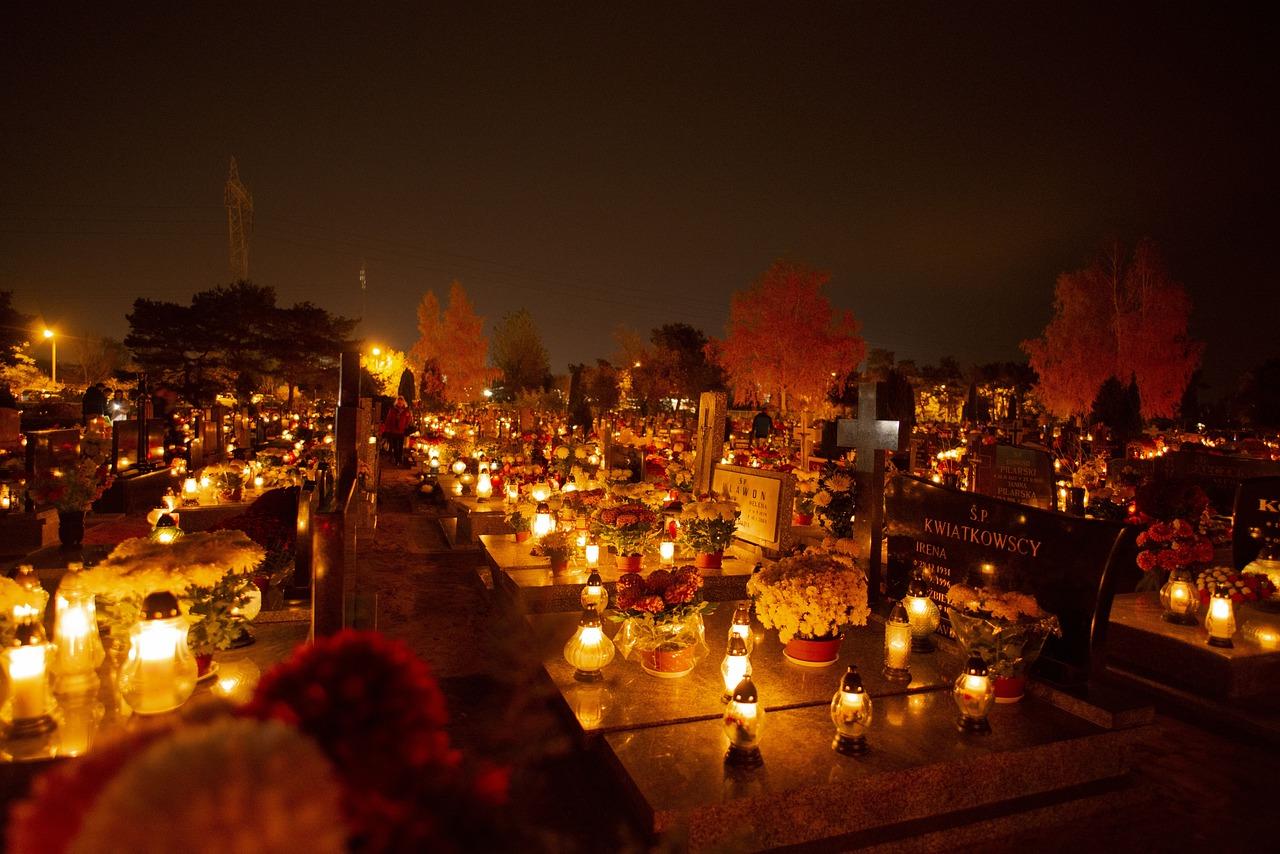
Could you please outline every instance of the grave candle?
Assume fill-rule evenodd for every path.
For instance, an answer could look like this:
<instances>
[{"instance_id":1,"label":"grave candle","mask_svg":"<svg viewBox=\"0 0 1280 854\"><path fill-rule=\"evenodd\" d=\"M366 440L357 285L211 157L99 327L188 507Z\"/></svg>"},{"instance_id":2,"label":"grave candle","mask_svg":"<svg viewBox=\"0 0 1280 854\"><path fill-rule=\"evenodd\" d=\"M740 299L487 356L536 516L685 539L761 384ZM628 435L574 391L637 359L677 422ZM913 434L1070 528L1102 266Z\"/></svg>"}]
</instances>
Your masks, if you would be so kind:
<instances>
[{"instance_id":1,"label":"grave candle","mask_svg":"<svg viewBox=\"0 0 1280 854\"><path fill-rule=\"evenodd\" d=\"M885 627L885 663L882 675L893 681L910 681L909 661L911 652L911 628L906 609L900 600L895 603L888 616Z\"/></svg>"},{"instance_id":2,"label":"grave candle","mask_svg":"<svg viewBox=\"0 0 1280 854\"><path fill-rule=\"evenodd\" d=\"M183 491L183 500L185 504L192 505L198 503L199 489L199 484L196 478L189 477L184 480L182 491Z\"/></svg>"},{"instance_id":3,"label":"grave candle","mask_svg":"<svg viewBox=\"0 0 1280 854\"><path fill-rule=\"evenodd\" d=\"M461 459L458 459L452 464L451 469L455 476L460 476L467 470L467 465L465 461Z\"/></svg>"},{"instance_id":4,"label":"grave candle","mask_svg":"<svg viewBox=\"0 0 1280 854\"><path fill-rule=\"evenodd\" d=\"M129 654L120 672L120 684L124 698L134 712L141 714L161 713L178 708L192 695L196 684L197 666L187 644L188 626L180 614L176 597L168 592L154 592L143 600L143 618L131 629Z\"/></svg>"},{"instance_id":5,"label":"grave candle","mask_svg":"<svg viewBox=\"0 0 1280 854\"><path fill-rule=\"evenodd\" d=\"M1199 604L1199 594L1187 569L1178 568L1171 572L1169 578L1159 591L1159 597L1163 610L1163 619L1174 624L1195 625Z\"/></svg>"},{"instance_id":6,"label":"grave candle","mask_svg":"<svg viewBox=\"0 0 1280 854\"><path fill-rule=\"evenodd\" d=\"M867 752L866 733L872 721L872 700L866 693L856 666L850 665L833 697L830 708L831 718L837 730L832 745L833 750L844 755L860 755Z\"/></svg>"},{"instance_id":7,"label":"grave candle","mask_svg":"<svg viewBox=\"0 0 1280 854\"><path fill-rule=\"evenodd\" d=\"M904 600L911 628L913 651L923 653L933 652L934 648L932 637L940 622L940 614L937 606L929 596L927 584L921 576L915 575L910 582L907 595Z\"/></svg>"},{"instance_id":8,"label":"grave candle","mask_svg":"<svg viewBox=\"0 0 1280 854\"><path fill-rule=\"evenodd\" d=\"M759 743L764 714L759 702L757 689L748 674L734 688L722 719L722 725L729 742L729 746L725 756L725 764L740 767L757 767L763 764Z\"/></svg>"},{"instance_id":9,"label":"grave candle","mask_svg":"<svg viewBox=\"0 0 1280 854\"><path fill-rule=\"evenodd\" d=\"M85 588L80 578L81 563L72 563L60 583L55 597L54 640L56 651L54 665L58 691L63 694L84 690L92 690L98 683L96 670L106 656L97 627L95 597L93 593Z\"/></svg>"},{"instance_id":10,"label":"grave candle","mask_svg":"<svg viewBox=\"0 0 1280 854\"><path fill-rule=\"evenodd\" d=\"M50 731L55 725L50 715L50 698L48 660L50 649L40 625L39 610L30 606L20 605L13 608L13 618L16 625L14 641L4 652L4 666L8 681L8 691L13 720L11 736L19 738Z\"/></svg>"},{"instance_id":11,"label":"grave candle","mask_svg":"<svg viewBox=\"0 0 1280 854\"><path fill-rule=\"evenodd\" d=\"M611 662L614 656L614 646L610 638L604 635L600 615L595 609L584 608L577 630L572 638L566 643L563 652L566 661L575 668L574 678L579 681L594 682L604 679L600 671Z\"/></svg>"},{"instance_id":12,"label":"grave candle","mask_svg":"<svg viewBox=\"0 0 1280 854\"><path fill-rule=\"evenodd\" d=\"M749 657L745 642L742 637L735 634L730 634L728 641L726 654L722 662L721 671L724 687L724 691L721 697L721 702L728 703L732 697L732 693L744 677L750 675L751 670Z\"/></svg>"},{"instance_id":13,"label":"grave candle","mask_svg":"<svg viewBox=\"0 0 1280 854\"><path fill-rule=\"evenodd\" d=\"M1208 644L1216 647L1227 648L1233 647L1232 637L1236 631L1236 627L1233 605L1230 595L1226 588L1219 586L1215 590L1210 600L1208 611L1204 624L1209 633Z\"/></svg>"},{"instance_id":14,"label":"grave candle","mask_svg":"<svg viewBox=\"0 0 1280 854\"><path fill-rule=\"evenodd\" d=\"M599 566L600 546L596 543L588 542L584 548L585 557L588 568L595 568Z\"/></svg>"},{"instance_id":15,"label":"grave candle","mask_svg":"<svg viewBox=\"0 0 1280 854\"><path fill-rule=\"evenodd\" d=\"M594 569L589 575L587 582L580 595L580 603L584 609L592 609L599 613L607 607L608 601L608 595L599 572Z\"/></svg>"},{"instance_id":16,"label":"grave candle","mask_svg":"<svg viewBox=\"0 0 1280 854\"><path fill-rule=\"evenodd\" d=\"M660 558L664 564L669 566L673 564L675 552L675 543L668 540L663 540L659 546Z\"/></svg>"},{"instance_id":17,"label":"grave candle","mask_svg":"<svg viewBox=\"0 0 1280 854\"><path fill-rule=\"evenodd\" d=\"M956 727L963 732L985 734L991 732L987 714L994 699L994 686L990 680L988 668L980 657L975 655L970 657L964 670L956 680L953 691L953 698L960 712Z\"/></svg>"},{"instance_id":18,"label":"grave candle","mask_svg":"<svg viewBox=\"0 0 1280 854\"><path fill-rule=\"evenodd\" d=\"M751 627L750 602L739 602L735 608L729 631L729 637L739 636L743 639L749 655L753 648L753 633Z\"/></svg>"},{"instance_id":19,"label":"grave candle","mask_svg":"<svg viewBox=\"0 0 1280 854\"><path fill-rule=\"evenodd\" d=\"M478 502L487 502L492 495L493 490L491 477L487 467L483 467L477 479L475 489Z\"/></svg>"},{"instance_id":20,"label":"grave candle","mask_svg":"<svg viewBox=\"0 0 1280 854\"><path fill-rule=\"evenodd\" d=\"M544 500L538 503L535 513L533 525L533 533L535 538L540 538L545 536L553 531L555 526L555 521L548 504Z\"/></svg>"}]
</instances>

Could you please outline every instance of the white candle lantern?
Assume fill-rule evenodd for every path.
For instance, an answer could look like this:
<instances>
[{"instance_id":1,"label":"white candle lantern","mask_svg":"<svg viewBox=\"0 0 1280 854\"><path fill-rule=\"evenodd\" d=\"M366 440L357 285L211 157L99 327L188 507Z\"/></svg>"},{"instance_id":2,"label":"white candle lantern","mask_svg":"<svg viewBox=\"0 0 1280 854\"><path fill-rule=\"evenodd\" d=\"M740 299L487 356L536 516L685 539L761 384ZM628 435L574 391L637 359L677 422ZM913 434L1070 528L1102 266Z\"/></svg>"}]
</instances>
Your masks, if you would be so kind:
<instances>
[{"instance_id":1,"label":"white candle lantern","mask_svg":"<svg viewBox=\"0 0 1280 854\"><path fill-rule=\"evenodd\" d=\"M1208 644L1216 647L1225 648L1233 647L1232 637L1235 633L1236 627L1233 604L1229 593L1225 587L1219 586L1215 590L1210 600L1204 624L1209 634Z\"/></svg>"},{"instance_id":2,"label":"white candle lantern","mask_svg":"<svg viewBox=\"0 0 1280 854\"><path fill-rule=\"evenodd\" d=\"M956 680L953 691L953 698L960 712L956 727L963 732L986 734L992 730L986 716L994 700L994 686L990 678L988 668L979 656L971 656L968 660L965 669Z\"/></svg>"},{"instance_id":3,"label":"white candle lantern","mask_svg":"<svg viewBox=\"0 0 1280 854\"><path fill-rule=\"evenodd\" d=\"M21 605L14 608L15 633L13 643L3 651L2 660L8 684L8 699L6 704L12 720L8 733L9 739L16 740L38 736L52 731L57 726L52 714L55 705L51 688L50 657L52 650L46 639L40 623L40 612L32 607Z\"/></svg>"},{"instance_id":4,"label":"white candle lantern","mask_svg":"<svg viewBox=\"0 0 1280 854\"><path fill-rule=\"evenodd\" d=\"M1159 591L1159 597L1163 610L1163 619L1172 623L1186 625L1196 625L1200 601L1199 593L1188 571L1179 567L1171 572L1169 578Z\"/></svg>"},{"instance_id":5,"label":"white candle lantern","mask_svg":"<svg viewBox=\"0 0 1280 854\"><path fill-rule=\"evenodd\" d=\"M909 665L912 643L911 627L905 605L900 601L895 603L888 616L885 626L885 660L883 675L891 681L909 682L911 678Z\"/></svg>"},{"instance_id":6,"label":"white candle lantern","mask_svg":"<svg viewBox=\"0 0 1280 854\"><path fill-rule=\"evenodd\" d=\"M924 579L916 575L911 581L904 601L911 629L913 652L928 653L934 651L933 634L940 624L940 611L929 595L928 586Z\"/></svg>"},{"instance_id":7,"label":"white candle lantern","mask_svg":"<svg viewBox=\"0 0 1280 854\"><path fill-rule=\"evenodd\" d=\"M54 660L55 684L59 695L93 691L98 685L97 670L105 657L96 619L96 606L93 592L85 588L80 575L80 563L70 565L59 585L55 598L53 638L56 649Z\"/></svg>"},{"instance_id":8,"label":"white candle lantern","mask_svg":"<svg viewBox=\"0 0 1280 854\"><path fill-rule=\"evenodd\" d=\"M722 727L730 743L724 759L726 765L741 767L757 767L763 764L759 743L764 714L764 710L759 702L757 690L749 675L743 678L734 689L722 719Z\"/></svg>"},{"instance_id":9,"label":"white candle lantern","mask_svg":"<svg viewBox=\"0 0 1280 854\"><path fill-rule=\"evenodd\" d=\"M754 642L754 636L751 626L750 602L741 602L736 605L729 630L729 638L732 639L735 635L743 640L749 655L753 650Z\"/></svg>"},{"instance_id":10,"label":"white candle lantern","mask_svg":"<svg viewBox=\"0 0 1280 854\"><path fill-rule=\"evenodd\" d=\"M536 538L540 538L545 536L553 531L555 527L555 520L547 503L544 501L538 504L536 508L533 525L533 533Z\"/></svg>"},{"instance_id":11,"label":"white candle lantern","mask_svg":"<svg viewBox=\"0 0 1280 854\"><path fill-rule=\"evenodd\" d=\"M197 665L190 652L187 641L188 625L180 613L176 597L170 592L155 592L144 598L142 619L131 630L128 657L120 670L120 686L125 700L134 711L140 714L152 714L170 711L179 708L193 693L197 678Z\"/></svg>"},{"instance_id":12,"label":"white candle lantern","mask_svg":"<svg viewBox=\"0 0 1280 854\"><path fill-rule=\"evenodd\" d=\"M566 644L563 651L566 661L575 668L574 679L584 682L595 682L604 679L600 671L613 660L615 652L613 642L604 634L600 614L594 609L584 607L577 631Z\"/></svg>"},{"instance_id":13,"label":"white candle lantern","mask_svg":"<svg viewBox=\"0 0 1280 854\"><path fill-rule=\"evenodd\" d=\"M856 666L851 665L842 679L840 687L834 695L830 707L830 716L836 728L836 734L831 748L838 753L852 756L865 754L867 750L866 733L872 722L872 702L865 690Z\"/></svg>"},{"instance_id":14,"label":"white candle lantern","mask_svg":"<svg viewBox=\"0 0 1280 854\"><path fill-rule=\"evenodd\" d=\"M604 611L608 603L608 594L598 571L594 570L589 575L587 582L580 595L580 604L585 609L592 609L599 613Z\"/></svg>"},{"instance_id":15,"label":"white candle lantern","mask_svg":"<svg viewBox=\"0 0 1280 854\"><path fill-rule=\"evenodd\" d=\"M598 543L589 542L584 546L584 551L587 567L593 569L599 567L600 551L600 547Z\"/></svg>"},{"instance_id":16,"label":"white candle lantern","mask_svg":"<svg viewBox=\"0 0 1280 854\"><path fill-rule=\"evenodd\" d=\"M675 553L675 543L671 541L665 540L659 544L659 551L661 560L664 564L669 566L673 564Z\"/></svg>"},{"instance_id":17,"label":"white candle lantern","mask_svg":"<svg viewBox=\"0 0 1280 854\"><path fill-rule=\"evenodd\" d=\"M721 665L721 673L724 686L721 702L728 703L732 698L733 691L744 678L750 675L751 671L749 654L744 639L736 634L730 634L728 641L726 653Z\"/></svg>"}]
</instances>

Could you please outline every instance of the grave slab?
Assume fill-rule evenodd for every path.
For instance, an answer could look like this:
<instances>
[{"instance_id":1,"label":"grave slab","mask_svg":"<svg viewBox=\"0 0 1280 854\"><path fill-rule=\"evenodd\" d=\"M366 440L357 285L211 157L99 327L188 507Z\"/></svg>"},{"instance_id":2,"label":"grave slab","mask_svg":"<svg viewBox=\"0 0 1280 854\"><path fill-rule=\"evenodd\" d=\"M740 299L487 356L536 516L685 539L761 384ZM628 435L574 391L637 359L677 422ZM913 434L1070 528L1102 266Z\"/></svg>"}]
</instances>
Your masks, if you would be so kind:
<instances>
[{"instance_id":1,"label":"grave slab","mask_svg":"<svg viewBox=\"0 0 1280 854\"><path fill-rule=\"evenodd\" d=\"M459 547L476 546L478 536L489 534L500 535L504 534L511 535L514 531L506 520L506 511L501 500L480 502L473 496L452 496L450 500L451 510L455 514L456 524L452 531L445 529L451 547Z\"/></svg>"},{"instance_id":2,"label":"grave slab","mask_svg":"<svg viewBox=\"0 0 1280 854\"><path fill-rule=\"evenodd\" d=\"M1231 649L1207 645L1207 631L1200 625L1186 626L1169 623L1160 618L1162 612L1155 592L1118 595L1113 601L1107 646L1108 663L1171 686L1208 697L1225 699L1273 697L1280 698L1280 651L1266 651L1237 634ZM1260 618L1273 623L1280 620L1275 614L1265 614L1243 602L1236 610L1237 625L1243 627L1251 620Z\"/></svg>"},{"instance_id":3,"label":"grave slab","mask_svg":"<svg viewBox=\"0 0 1280 854\"><path fill-rule=\"evenodd\" d=\"M574 561L566 572L553 573L546 557L532 554L534 542L516 543L513 535L481 535L479 539L493 575L493 588L506 597L518 601L530 612L580 611L579 595L590 573L583 563ZM757 555L748 546L737 544L725 552L721 570L701 570L705 581L704 596L710 601L730 601L744 598L746 581L758 563ZM611 595L619 574L613 555L602 555L599 571ZM675 566L693 562L693 554L676 554ZM645 573L659 567L656 559L644 567Z\"/></svg>"},{"instance_id":4,"label":"grave slab","mask_svg":"<svg viewBox=\"0 0 1280 854\"><path fill-rule=\"evenodd\" d=\"M843 757L830 749L833 728L825 705L777 711L765 717L761 740L764 766L750 771L726 769L722 760L727 742L717 719L609 733L602 738L602 748L621 772L654 833L686 831L689 850L758 850L875 830L890 834L897 825L904 836L968 822L967 810L1004 805L1010 813L1029 795L1059 792L1068 800L1121 778L1129 770L1129 750L1140 730L1106 731L1050 705L1032 700L992 710L990 736L972 736L955 730L955 708L947 691L877 697L874 723L868 735L869 751L864 757Z\"/></svg>"},{"instance_id":5,"label":"grave slab","mask_svg":"<svg viewBox=\"0 0 1280 854\"><path fill-rule=\"evenodd\" d=\"M529 618L546 670L585 733L592 734L671 723L718 718L723 714L721 663L735 603L725 602L704 617L708 653L686 677L665 680L645 673L636 661L622 659L620 653L603 672L603 682L578 683L561 651L575 632L578 613L533 615ZM884 625L874 620L867 626L847 630L838 663L825 667L806 667L786 661L776 631L754 624L755 644L751 657L752 675L767 710L829 704L847 664L858 664L866 690L873 697L951 687L961 668L961 660L944 652L912 656L910 683L892 682L882 677ZM619 626L606 620L606 633L613 637Z\"/></svg>"}]
</instances>

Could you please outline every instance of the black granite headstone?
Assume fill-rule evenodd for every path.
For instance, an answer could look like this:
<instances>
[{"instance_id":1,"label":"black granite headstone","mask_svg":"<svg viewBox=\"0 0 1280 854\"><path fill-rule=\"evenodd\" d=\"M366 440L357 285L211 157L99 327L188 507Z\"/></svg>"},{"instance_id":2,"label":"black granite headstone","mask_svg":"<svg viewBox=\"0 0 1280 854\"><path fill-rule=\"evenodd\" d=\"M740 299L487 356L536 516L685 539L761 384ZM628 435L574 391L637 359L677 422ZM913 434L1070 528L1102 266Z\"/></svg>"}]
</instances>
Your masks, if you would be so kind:
<instances>
[{"instance_id":1,"label":"black granite headstone","mask_svg":"<svg viewBox=\"0 0 1280 854\"><path fill-rule=\"evenodd\" d=\"M912 572L922 572L929 583L931 595L945 616L939 632L951 636L944 598L951 584L964 583L1032 594L1043 609L1058 616L1064 636L1049 639L1035 673L1058 683L1080 683L1087 678L1095 651L1101 643L1114 591L1131 589L1137 577L1132 531L1117 523L1074 517L936 485L921 479L903 475L893 479L886 493L890 596L901 597Z\"/></svg>"},{"instance_id":2,"label":"black granite headstone","mask_svg":"<svg viewBox=\"0 0 1280 854\"><path fill-rule=\"evenodd\" d=\"M1280 462L1245 457L1214 454L1196 450L1182 450L1169 453L1159 459L1159 476L1196 483L1206 492L1215 510L1222 512L1233 505L1237 487L1244 481L1257 478L1280 477Z\"/></svg>"},{"instance_id":3,"label":"black granite headstone","mask_svg":"<svg viewBox=\"0 0 1280 854\"><path fill-rule=\"evenodd\" d=\"M976 458L974 492L1047 510L1054 507L1053 461L1048 453L1036 449L997 445L980 445Z\"/></svg>"},{"instance_id":4,"label":"black granite headstone","mask_svg":"<svg viewBox=\"0 0 1280 854\"><path fill-rule=\"evenodd\" d=\"M1280 476L1244 480L1237 489L1234 505L1233 546L1233 564L1236 569L1241 569L1256 557L1264 540L1280 541Z\"/></svg>"}]
</instances>

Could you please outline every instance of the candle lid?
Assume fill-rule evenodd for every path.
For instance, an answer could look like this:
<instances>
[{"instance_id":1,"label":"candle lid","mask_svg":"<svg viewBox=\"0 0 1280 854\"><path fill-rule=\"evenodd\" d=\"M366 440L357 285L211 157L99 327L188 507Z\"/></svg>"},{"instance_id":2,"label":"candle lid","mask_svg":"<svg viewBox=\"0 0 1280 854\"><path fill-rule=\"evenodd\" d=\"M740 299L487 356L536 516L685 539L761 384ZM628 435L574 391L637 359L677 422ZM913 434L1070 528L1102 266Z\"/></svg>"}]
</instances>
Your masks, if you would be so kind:
<instances>
[{"instance_id":1,"label":"candle lid","mask_svg":"<svg viewBox=\"0 0 1280 854\"><path fill-rule=\"evenodd\" d=\"M35 618L24 620L16 625L14 633L14 639L11 646L16 647L40 645L45 642L44 632L39 620Z\"/></svg>"},{"instance_id":2,"label":"candle lid","mask_svg":"<svg viewBox=\"0 0 1280 854\"><path fill-rule=\"evenodd\" d=\"M758 703L758 694L756 688L749 675L743 677L734 690L732 700L738 703Z\"/></svg>"},{"instance_id":3,"label":"candle lid","mask_svg":"<svg viewBox=\"0 0 1280 854\"><path fill-rule=\"evenodd\" d=\"M983 676L989 675L987 666L981 657L976 655L971 655L968 660L964 671L964 675Z\"/></svg>"},{"instance_id":4,"label":"candle lid","mask_svg":"<svg viewBox=\"0 0 1280 854\"><path fill-rule=\"evenodd\" d=\"M866 693L856 665L850 665L847 670L842 679L840 690L845 693Z\"/></svg>"},{"instance_id":5,"label":"candle lid","mask_svg":"<svg viewBox=\"0 0 1280 854\"><path fill-rule=\"evenodd\" d=\"M144 599L142 605L142 619L151 620L166 619L176 617L180 614L177 598L171 592L165 591L158 591L147 595Z\"/></svg>"}]
</instances>

